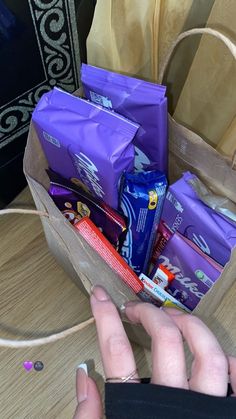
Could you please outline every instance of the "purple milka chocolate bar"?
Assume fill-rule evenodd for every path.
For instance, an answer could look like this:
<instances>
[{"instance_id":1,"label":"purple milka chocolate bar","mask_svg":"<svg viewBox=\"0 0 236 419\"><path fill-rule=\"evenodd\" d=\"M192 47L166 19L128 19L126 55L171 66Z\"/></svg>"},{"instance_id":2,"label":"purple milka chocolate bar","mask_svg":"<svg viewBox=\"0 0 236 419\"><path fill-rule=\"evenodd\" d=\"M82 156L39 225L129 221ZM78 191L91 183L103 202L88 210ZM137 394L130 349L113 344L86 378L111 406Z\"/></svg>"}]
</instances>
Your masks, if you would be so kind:
<instances>
[{"instance_id":1,"label":"purple milka chocolate bar","mask_svg":"<svg viewBox=\"0 0 236 419\"><path fill-rule=\"evenodd\" d=\"M101 199L113 208L118 208L118 190L120 178L124 171L129 171L133 169L134 159L134 147L132 143L133 138L139 126L123 117L85 100L55 88L51 91L43 95L35 109L32 119L47 159L50 168L67 179L76 178L83 182L93 195Z\"/></svg>"},{"instance_id":2,"label":"purple milka chocolate bar","mask_svg":"<svg viewBox=\"0 0 236 419\"><path fill-rule=\"evenodd\" d=\"M166 87L164 86L116 73L100 68L84 64L82 64L81 71L81 77L84 93L86 98L107 108L112 109L122 115L137 123L141 126L134 139L135 151L135 170L152 170L156 169L167 173L168 159L168 127L167 108Z\"/></svg>"},{"instance_id":3,"label":"purple milka chocolate bar","mask_svg":"<svg viewBox=\"0 0 236 419\"><path fill-rule=\"evenodd\" d=\"M202 298L216 281L222 272L222 267L201 251L200 249L187 239L176 232L168 241L162 253L157 260L157 265L154 269L150 277L154 279L157 267L161 264L165 266L169 271L175 275L175 279L171 281L168 290L172 295L189 309L193 310Z\"/></svg>"},{"instance_id":4,"label":"purple milka chocolate bar","mask_svg":"<svg viewBox=\"0 0 236 419\"><path fill-rule=\"evenodd\" d=\"M187 171L180 180L169 186L166 196L163 209L162 219L173 232L178 231L193 242L204 252L223 266L228 262L232 249L236 244L236 224L227 220L220 215L201 201L194 190L191 186L191 181L196 176Z\"/></svg>"}]
</instances>

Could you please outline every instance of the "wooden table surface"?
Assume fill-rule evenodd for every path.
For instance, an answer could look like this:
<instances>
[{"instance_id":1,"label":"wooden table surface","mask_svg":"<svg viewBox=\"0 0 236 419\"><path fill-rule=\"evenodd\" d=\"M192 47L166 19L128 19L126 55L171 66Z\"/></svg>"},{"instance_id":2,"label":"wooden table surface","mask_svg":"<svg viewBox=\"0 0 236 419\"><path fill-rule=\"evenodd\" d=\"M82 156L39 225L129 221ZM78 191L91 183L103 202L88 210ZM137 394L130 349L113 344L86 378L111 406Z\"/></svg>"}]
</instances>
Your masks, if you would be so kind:
<instances>
[{"instance_id":1,"label":"wooden table surface","mask_svg":"<svg viewBox=\"0 0 236 419\"><path fill-rule=\"evenodd\" d=\"M91 317L91 313L88 300L64 272L49 252L39 217L30 215L23 215L13 214L0 216L0 229L1 233L0 254L0 338L15 339L31 339L45 336L63 330ZM76 366L83 362L88 362L89 372L97 381L101 390L103 389L102 369L100 356L97 344L95 326L91 325L85 329L57 342L43 346L30 349L12 349L0 348L0 375L1 379L0 396L0 419L39 419L43 418L72 419L76 406L75 389L75 376ZM144 376L150 375L150 352L134 344L134 349L140 373ZM9 207L33 208L33 203L29 190L25 189ZM35 361L39 360L43 362L44 368L40 373L33 370L26 372L22 365L25 360Z\"/></svg>"},{"instance_id":2,"label":"wooden table surface","mask_svg":"<svg viewBox=\"0 0 236 419\"><path fill-rule=\"evenodd\" d=\"M21 339L41 337L57 332L74 325L90 317L91 313L88 300L64 272L51 255L48 249L44 236L40 220L37 216L12 214L0 217L1 242L0 247L0 338ZM1 348L0 365L1 386L0 391L0 419L36 419L47 418L68 419L72 418L76 406L75 389L75 376L76 366L83 362L88 362L90 375L96 378L99 388L103 391L102 366L97 344L95 326L91 325L84 330L57 342L32 349L9 349ZM236 356L236 283L224 298L216 311L212 327L225 350ZM150 352L137 345L133 345L137 363L141 376L150 376ZM10 207L33 208L33 203L29 190L25 189L13 203ZM33 370L26 372L22 365L25 360L35 361L39 360L43 362L44 368L40 373Z\"/></svg>"}]
</instances>

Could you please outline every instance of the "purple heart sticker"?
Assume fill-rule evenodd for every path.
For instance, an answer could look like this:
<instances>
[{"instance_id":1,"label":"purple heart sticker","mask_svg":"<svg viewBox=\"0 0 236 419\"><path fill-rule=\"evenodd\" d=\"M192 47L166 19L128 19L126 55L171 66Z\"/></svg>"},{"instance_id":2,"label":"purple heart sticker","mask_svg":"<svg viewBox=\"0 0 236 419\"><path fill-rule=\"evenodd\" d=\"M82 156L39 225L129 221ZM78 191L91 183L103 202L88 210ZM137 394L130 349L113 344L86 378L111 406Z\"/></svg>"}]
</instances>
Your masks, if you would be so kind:
<instances>
[{"instance_id":1,"label":"purple heart sticker","mask_svg":"<svg viewBox=\"0 0 236 419\"><path fill-rule=\"evenodd\" d=\"M30 371L31 370L33 366L33 362L31 361L24 361L23 365L25 369L25 370Z\"/></svg>"}]
</instances>

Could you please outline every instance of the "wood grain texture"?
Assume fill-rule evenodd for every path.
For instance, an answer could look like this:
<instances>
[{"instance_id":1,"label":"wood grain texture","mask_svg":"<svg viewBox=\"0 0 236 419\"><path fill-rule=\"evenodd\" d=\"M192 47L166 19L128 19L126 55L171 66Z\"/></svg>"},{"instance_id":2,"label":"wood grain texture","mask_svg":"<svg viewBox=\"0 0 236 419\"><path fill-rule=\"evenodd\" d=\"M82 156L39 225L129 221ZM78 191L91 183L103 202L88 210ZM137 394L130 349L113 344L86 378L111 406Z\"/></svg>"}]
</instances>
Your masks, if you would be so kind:
<instances>
[{"instance_id":1,"label":"wood grain texture","mask_svg":"<svg viewBox=\"0 0 236 419\"><path fill-rule=\"evenodd\" d=\"M91 313L88 300L64 272L49 252L42 228L40 219L36 216L11 214L0 217L0 230L1 234L0 251L0 336L9 339L30 339L46 336L72 326L90 317ZM100 389L103 390L102 366L97 344L95 326L93 325L82 331L60 341L37 348L27 349L10 349L0 348L0 419L39 419L43 418L54 419L72 419L76 407L75 386L75 378L76 366L83 362L88 362L89 374L96 379ZM150 353L137 345L133 345L141 376L150 375ZM30 192L26 188L12 204L11 207L28 208L34 207ZM44 364L44 368L40 373L33 370L26 372L21 364L26 360L36 361L41 360Z\"/></svg>"},{"instance_id":2,"label":"wood grain texture","mask_svg":"<svg viewBox=\"0 0 236 419\"><path fill-rule=\"evenodd\" d=\"M0 336L9 339L25 339L46 336L72 326L90 317L91 313L88 300L81 292L57 263L49 252L42 228L40 220L37 216L12 214L0 217L0 230L1 234L0 251ZM95 325L93 325L60 341L37 348L27 349L0 349L0 419L55 419L72 419L76 407L75 386L75 378L76 366L83 362L88 362L89 374L95 378L101 391L103 392L103 374L100 356L97 344ZM227 352L236 355L236 311L235 307L236 293L236 283L225 296L209 323L210 327L217 335L222 345ZM150 358L150 351L142 348L137 345L133 345L138 367L141 376L150 376L151 363ZM22 208L34 208L29 189L25 189L18 197L11 206ZM33 371L26 372L21 364L26 360L36 361L41 360L44 364L44 369L40 372Z\"/></svg>"}]
</instances>

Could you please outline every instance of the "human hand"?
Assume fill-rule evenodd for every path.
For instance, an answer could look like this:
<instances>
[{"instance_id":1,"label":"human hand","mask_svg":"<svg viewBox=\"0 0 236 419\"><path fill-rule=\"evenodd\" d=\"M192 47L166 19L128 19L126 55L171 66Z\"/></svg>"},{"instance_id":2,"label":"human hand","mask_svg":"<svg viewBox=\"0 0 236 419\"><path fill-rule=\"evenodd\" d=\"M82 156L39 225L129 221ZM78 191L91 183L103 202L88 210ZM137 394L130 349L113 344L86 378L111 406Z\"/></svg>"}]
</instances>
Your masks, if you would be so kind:
<instances>
[{"instance_id":1,"label":"human hand","mask_svg":"<svg viewBox=\"0 0 236 419\"><path fill-rule=\"evenodd\" d=\"M192 315L185 314L178 310L169 308L161 310L150 304L141 302L128 302L125 311L129 320L133 323L142 325L152 339L152 370L151 383L159 385L192 390L198 392L216 396L226 396L228 387L228 378L230 378L232 388L236 396L236 358L226 356L220 346L215 336L200 319ZM95 318L101 355L106 379L112 379L116 382L124 382L124 377L133 376L128 382L138 382L139 377L132 349L116 307L104 289L96 286L92 291L91 300L92 311ZM95 383L80 367L77 373L77 394L78 404L74 419L97 419L102 417L102 401ZM187 377L186 366L183 343L183 337L194 357L190 378Z\"/></svg>"}]
</instances>

